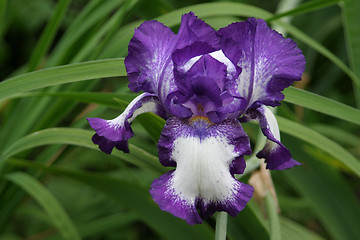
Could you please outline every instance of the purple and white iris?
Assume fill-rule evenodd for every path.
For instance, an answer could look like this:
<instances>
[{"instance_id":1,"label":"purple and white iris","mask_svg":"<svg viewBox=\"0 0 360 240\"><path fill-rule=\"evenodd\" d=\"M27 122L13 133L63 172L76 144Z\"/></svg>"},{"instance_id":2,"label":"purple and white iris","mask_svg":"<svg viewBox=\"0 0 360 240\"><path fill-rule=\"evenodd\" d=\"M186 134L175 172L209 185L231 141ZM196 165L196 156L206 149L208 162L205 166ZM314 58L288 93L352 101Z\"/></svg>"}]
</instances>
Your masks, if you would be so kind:
<instances>
[{"instance_id":1,"label":"purple and white iris","mask_svg":"<svg viewBox=\"0 0 360 240\"><path fill-rule=\"evenodd\" d=\"M130 89L135 92L144 92L132 101L123 113L113 120L105 120L98 118L87 119L96 133L92 140L102 151L110 154L114 147L128 153L128 141L133 135L130 123L138 115L145 112L153 112L167 120L158 143L159 159L162 165L175 168L154 181L151 186L150 193L161 209L185 220L190 224L198 224L217 211L224 211L234 216L243 209L252 196L254 188L235 179L233 174L242 174L245 168L244 155L251 154L250 142L240 123L251 120L257 120L267 140L266 146L257 156L265 159L268 170L283 170L300 164L291 157L288 149L280 141L280 136L276 118L266 106L278 106L284 97L281 91L300 79L304 70L305 60L301 51L291 39L286 39L281 35L268 27L264 20L251 18L244 22L238 22L216 31L191 12L182 16L179 32L175 34L167 27L156 21L147 21L137 28L130 42L125 64L128 75Z\"/></svg>"}]
</instances>

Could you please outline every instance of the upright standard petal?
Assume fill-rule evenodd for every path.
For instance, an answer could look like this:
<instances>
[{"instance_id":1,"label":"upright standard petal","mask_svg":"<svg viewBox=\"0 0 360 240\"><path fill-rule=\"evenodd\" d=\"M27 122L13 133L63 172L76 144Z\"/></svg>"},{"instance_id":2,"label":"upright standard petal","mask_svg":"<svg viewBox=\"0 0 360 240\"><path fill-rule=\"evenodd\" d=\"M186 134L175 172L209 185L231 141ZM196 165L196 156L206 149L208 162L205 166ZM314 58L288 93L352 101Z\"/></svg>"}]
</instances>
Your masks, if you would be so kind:
<instances>
[{"instance_id":1,"label":"upright standard petal","mask_svg":"<svg viewBox=\"0 0 360 240\"><path fill-rule=\"evenodd\" d=\"M274 170L282 170L287 169L300 164L300 163L293 159L289 151L280 141L280 134L279 129L276 118L272 112L266 106L262 106L256 109L250 109L244 116L243 120L247 121L250 120L257 120L260 126L263 133L267 138L266 144L263 150L258 153L256 157L264 158L267 165L267 169Z\"/></svg>"},{"instance_id":2,"label":"upright standard petal","mask_svg":"<svg viewBox=\"0 0 360 240\"><path fill-rule=\"evenodd\" d=\"M158 179L153 182L150 192L154 200L162 210L167 211L178 217L185 219L190 224L202 223L202 219L206 219L216 211L225 211L234 216L240 212L253 195L253 188L236 180L232 175L236 173L243 173L245 166L245 162L243 156L251 153L249 141L240 124L236 119L229 120L216 124L211 123L207 117L195 117L189 120L172 117L167 122L163 130L158 144L159 156L161 163L165 166L176 166L176 170L171 171L163 175Z\"/></svg>"},{"instance_id":3,"label":"upright standard petal","mask_svg":"<svg viewBox=\"0 0 360 240\"><path fill-rule=\"evenodd\" d=\"M190 45L195 42L205 42L215 49L219 49L220 45L218 38L216 35L216 31L209 25L202 20L197 17L192 11L188 13L183 15L182 17L180 26L178 34L178 40L177 49L179 49Z\"/></svg>"},{"instance_id":4,"label":"upright standard petal","mask_svg":"<svg viewBox=\"0 0 360 240\"><path fill-rule=\"evenodd\" d=\"M198 116L207 116L207 113L211 112L222 106L222 101L220 96L222 92L223 84L227 73L225 65L211 57L208 53L200 57L191 67L189 70L184 73L177 73L177 70L173 71L177 74L176 83L179 89L168 97L175 104L188 108L191 115L185 117ZM172 114L179 117L184 117L178 114L177 108L170 108Z\"/></svg>"},{"instance_id":5,"label":"upright standard petal","mask_svg":"<svg viewBox=\"0 0 360 240\"><path fill-rule=\"evenodd\" d=\"M247 102L247 108L255 108L262 104L273 106L280 105L279 101L284 97L281 91L296 81L300 80L305 67L305 60L301 51L297 46L295 42L290 39L286 39L280 34L268 27L265 21L261 19L250 18L244 22L234 23L218 31L218 35L221 39L221 48L226 56L232 61L234 65L240 67L242 71L238 78L229 85L229 90L232 95L245 98Z\"/></svg>"},{"instance_id":6,"label":"upright standard petal","mask_svg":"<svg viewBox=\"0 0 360 240\"><path fill-rule=\"evenodd\" d=\"M128 51L128 55L125 59L125 65L128 76L130 90L137 92L141 90L146 92L158 94L158 89L159 81L165 79L169 82L172 78L172 66L169 60L176 44L176 35L168 27L157 21L151 20L153 21L147 21L140 25L135 31L134 35L129 44Z\"/></svg>"},{"instance_id":7,"label":"upright standard petal","mask_svg":"<svg viewBox=\"0 0 360 240\"><path fill-rule=\"evenodd\" d=\"M175 116L187 118L193 116L206 116L213 122L220 122L229 117L229 114L243 110L246 104L242 99L235 98L228 93L225 86L230 80L234 80L240 73L241 69L235 67L229 59L225 56L221 50L217 50L206 43L196 42L194 44L175 51L172 57L174 65L174 71L175 83L177 86L177 90L168 95L167 100L171 103L168 104L171 114Z\"/></svg>"},{"instance_id":8,"label":"upright standard petal","mask_svg":"<svg viewBox=\"0 0 360 240\"><path fill-rule=\"evenodd\" d=\"M133 119L138 115L142 113L148 112L152 112L164 117L165 113L162 107L159 103L158 99L155 95L147 93L143 93L134 99L127 107L123 113L116 118L111 120L106 120L99 118L88 118L89 124L96 132L92 139L95 144L99 145L99 148L104 152L110 154L114 147L127 153L129 152L128 145L127 141L133 136L133 133L130 124Z\"/></svg>"},{"instance_id":9,"label":"upright standard petal","mask_svg":"<svg viewBox=\"0 0 360 240\"><path fill-rule=\"evenodd\" d=\"M196 42L205 42L210 46L215 49L219 48L219 43L215 31L203 21L197 18L192 12L183 15L179 31L177 35L173 33L170 29L159 22L155 21L146 21L136 29L134 35L129 44L128 55L125 59L125 65L128 75L130 90L137 92L141 90L147 92L156 94L161 102L165 105L168 94L176 90L177 88L174 82L173 69L173 63L171 57L175 50L188 46Z\"/></svg>"}]
</instances>

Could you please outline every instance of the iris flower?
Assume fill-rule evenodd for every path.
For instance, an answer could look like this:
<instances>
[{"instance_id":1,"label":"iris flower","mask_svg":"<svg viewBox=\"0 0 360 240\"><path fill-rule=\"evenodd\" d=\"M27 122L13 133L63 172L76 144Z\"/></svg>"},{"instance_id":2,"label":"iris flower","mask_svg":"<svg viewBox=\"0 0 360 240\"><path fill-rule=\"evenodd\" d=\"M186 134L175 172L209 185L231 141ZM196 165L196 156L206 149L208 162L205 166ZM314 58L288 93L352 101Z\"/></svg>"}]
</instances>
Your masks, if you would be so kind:
<instances>
[{"instance_id":1,"label":"iris flower","mask_svg":"<svg viewBox=\"0 0 360 240\"><path fill-rule=\"evenodd\" d=\"M110 154L114 147L128 153L128 140L134 135L130 125L137 115L146 112L152 112L164 118L166 122L157 145L160 163L164 166L176 168L153 180L150 191L153 199L161 209L185 220L190 224L198 224L210 216L216 211L224 211L233 216L237 215L245 206L252 196L254 188L235 179L233 174L243 174L246 164L243 156L251 154L250 142L242 127L241 122L257 120L267 140L265 148L256 155L264 159L269 170L283 170L300 164L291 157L288 149L281 143L278 125L275 117L266 106L278 106L284 97L281 91L300 79L304 70L305 60L303 54L294 41L285 38L280 34L268 27L264 20L251 18L244 22L238 22L216 31L191 12L182 16L180 28L176 35L159 21L146 21L137 28L129 44L128 55L125 59L130 91L143 92L131 102L123 113L114 119L88 118L89 123L96 133L91 140L104 152Z\"/></svg>"}]
</instances>

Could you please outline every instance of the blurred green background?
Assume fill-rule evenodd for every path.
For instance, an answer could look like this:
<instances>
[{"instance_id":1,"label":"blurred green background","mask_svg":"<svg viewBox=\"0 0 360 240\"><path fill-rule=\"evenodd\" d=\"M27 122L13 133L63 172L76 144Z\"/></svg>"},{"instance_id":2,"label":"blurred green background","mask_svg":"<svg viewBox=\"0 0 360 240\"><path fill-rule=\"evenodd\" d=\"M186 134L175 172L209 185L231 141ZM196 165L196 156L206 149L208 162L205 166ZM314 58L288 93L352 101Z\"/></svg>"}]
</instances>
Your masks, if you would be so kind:
<instances>
[{"instance_id":1,"label":"blurred green background","mask_svg":"<svg viewBox=\"0 0 360 240\"><path fill-rule=\"evenodd\" d=\"M285 171L272 171L272 176L281 212L279 216L282 239L360 239L360 161L360 27L360 0L277 1L273 0L236 1L114 0L0 0L0 128L0 240L28 239L214 239L215 217L201 225L191 226L163 211L152 201L148 190L152 181L168 169L161 166L157 158L156 143L164 122L150 113L142 115L133 122L134 137L130 141L130 154L124 154L116 150L110 155L103 154L91 142L92 131L87 124L86 117L98 117L109 119L116 117L136 95L128 90L123 60L127 53L127 46L135 28L145 20L157 19L177 32L182 14L192 11L216 29L251 16L267 20L269 24L296 41L304 53L307 63L303 80L285 91L285 99L277 112L283 142L290 150L294 158L304 165ZM227 239L274 239L263 198L256 202L252 200L237 217L228 219ZM257 124L243 124L254 148L260 142ZM251 155L249 165L256 171L259 161ZM248 171L240 180L246 183L252 173Z\"/></svg>"}]
</instances>

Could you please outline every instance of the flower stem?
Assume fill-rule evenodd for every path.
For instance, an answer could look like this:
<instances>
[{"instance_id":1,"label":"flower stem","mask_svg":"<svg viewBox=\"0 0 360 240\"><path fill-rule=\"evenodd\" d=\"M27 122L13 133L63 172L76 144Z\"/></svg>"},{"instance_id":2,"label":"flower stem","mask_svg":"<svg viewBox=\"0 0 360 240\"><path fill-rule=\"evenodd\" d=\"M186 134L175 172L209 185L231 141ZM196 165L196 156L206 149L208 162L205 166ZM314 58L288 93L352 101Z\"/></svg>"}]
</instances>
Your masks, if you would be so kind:
<instances>
[{"instance_id":1,"label":"flower stem","mask_svg":"<svg viewBox=\"0 0 360 240\"><path fill-rule=\"evenodd\" d=\"M217 212L216 217L216 223L215 236L215 240L226 240L227 228L227 220L228 214L225 212Z\"/></svg>"}]
</instances>

